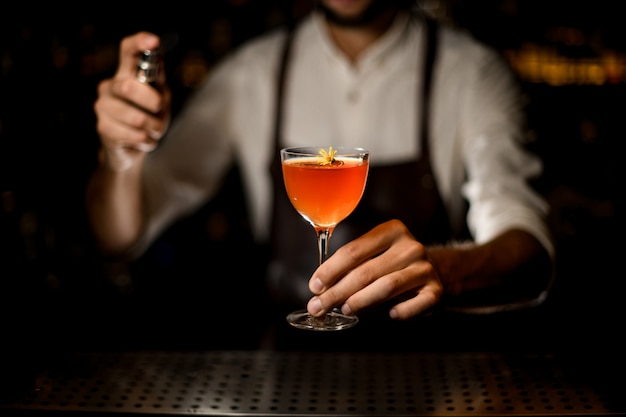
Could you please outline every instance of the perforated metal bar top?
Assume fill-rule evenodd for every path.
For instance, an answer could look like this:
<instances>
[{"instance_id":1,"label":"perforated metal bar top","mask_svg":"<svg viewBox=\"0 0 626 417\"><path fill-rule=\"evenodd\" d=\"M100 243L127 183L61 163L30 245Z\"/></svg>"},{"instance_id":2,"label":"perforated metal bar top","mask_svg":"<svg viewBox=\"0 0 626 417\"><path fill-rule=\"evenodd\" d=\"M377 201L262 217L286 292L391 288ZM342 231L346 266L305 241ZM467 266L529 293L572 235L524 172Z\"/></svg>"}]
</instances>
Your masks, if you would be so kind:
<instances>
[{"instance_id":1,"label":"perforated metal bar top","mask_svg":"<svg viewBox=\"0 0 626 417\"><path fill-rule=\"evenodd\" d=\"M559 415L623 415L625 411L617 406L590 380L571 373L556 356L548 355L521 355L482 353L341 353L282 352L253 351L77 353L58 360L38 374L27 391L0 405L0 416L29 412L52 411L58 413L112 413L154 415L271 416L424 416Z\"/></svg>"}]
</instances>

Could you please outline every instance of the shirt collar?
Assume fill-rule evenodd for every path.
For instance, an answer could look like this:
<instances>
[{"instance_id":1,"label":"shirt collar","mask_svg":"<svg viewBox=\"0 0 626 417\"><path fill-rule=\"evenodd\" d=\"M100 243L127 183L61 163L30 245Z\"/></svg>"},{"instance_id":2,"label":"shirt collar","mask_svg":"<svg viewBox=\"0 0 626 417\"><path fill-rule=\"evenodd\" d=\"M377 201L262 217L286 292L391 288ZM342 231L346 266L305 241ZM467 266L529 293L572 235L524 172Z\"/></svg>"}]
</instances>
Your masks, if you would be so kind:
<instances>
[{"instance_id":1,"label":"shirt collar","mask_svg":"<svg viewBox=\"0 0 626 417\"><path fill-rule=\"evenodd\" d=\"M406 35L410 19L408 13L404 12L400 12L394 20L392 24L385 34L374 43L367 48L360 56L356 65L359 68L364 68L376 63L381 62L391 50L399 45L401 41ZM326 53L333 59L340 61L349 66L354 66L354 64L348 62L347 58L338 48L331 37L326 25L323 15L319 12L315 12L313 18L319 35L322 41L323 47Z\"/></svg>"}]
</instances>

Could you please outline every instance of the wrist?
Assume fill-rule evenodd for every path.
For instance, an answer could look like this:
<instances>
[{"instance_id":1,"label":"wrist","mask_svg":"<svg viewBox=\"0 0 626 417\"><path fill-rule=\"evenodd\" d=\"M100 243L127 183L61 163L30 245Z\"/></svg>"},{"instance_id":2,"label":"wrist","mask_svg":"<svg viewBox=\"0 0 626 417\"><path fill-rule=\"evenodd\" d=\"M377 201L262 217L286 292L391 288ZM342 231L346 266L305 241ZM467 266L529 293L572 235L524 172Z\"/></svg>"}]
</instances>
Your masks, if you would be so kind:
<instances>
[{"instance_id":1,"label":"wrist","mask_svg":"<svg viewBox=\"0 0 626 417\"><path fill-rule=\"evenodd\" d=\"M443 286L445 295L457 296L463 293L466 287L464 283L467 277L473 273L475 257L469 255L476 247L476 243L469 241L462 242L452 242L448 244L434 246L427 248L427 256L435 269Z\"/></svg>"},{"instance_id":2,"label":"wrist","mask_svg":"<svg viewBox=\"0 0 626 417\"><path fill-rule=\"evenodd\" d=\"M98 161L101 167L111 172L124 172L132 170L135 167L139 166L145 155L144 152L128 148L124 148L118 147L112 148L101 146L98 152Z\"/></svg>"}]
</instances>

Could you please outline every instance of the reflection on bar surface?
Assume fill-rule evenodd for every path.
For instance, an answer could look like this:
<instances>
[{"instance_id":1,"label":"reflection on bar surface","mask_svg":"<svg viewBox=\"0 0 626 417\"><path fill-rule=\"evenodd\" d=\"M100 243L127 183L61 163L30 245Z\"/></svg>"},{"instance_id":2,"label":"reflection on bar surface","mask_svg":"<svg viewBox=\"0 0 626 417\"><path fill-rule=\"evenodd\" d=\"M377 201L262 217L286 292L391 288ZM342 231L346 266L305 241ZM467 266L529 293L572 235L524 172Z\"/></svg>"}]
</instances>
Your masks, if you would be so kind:
<instances>
[{"instance_id":1,"label":"reflection on bar surface","mask_svg":"<svg viewBox=\"0 0 626 417\"><path fill-rule=\"evenodd\" d=\"M286 415L297 416L318 415L350 416L359 415L400 416L571 415L608 415L626 412L622 405L615 404L605 392L598 392L597 381L580 379L581 371L576 364L551 355L527 355L484 353L337 353L242 351L208 351L197 352L89 353L66 357L40 374L25 394L1 406L2 413L33 411L135 413L143 414L250 415Z\"/></svg>"}]
</instances>

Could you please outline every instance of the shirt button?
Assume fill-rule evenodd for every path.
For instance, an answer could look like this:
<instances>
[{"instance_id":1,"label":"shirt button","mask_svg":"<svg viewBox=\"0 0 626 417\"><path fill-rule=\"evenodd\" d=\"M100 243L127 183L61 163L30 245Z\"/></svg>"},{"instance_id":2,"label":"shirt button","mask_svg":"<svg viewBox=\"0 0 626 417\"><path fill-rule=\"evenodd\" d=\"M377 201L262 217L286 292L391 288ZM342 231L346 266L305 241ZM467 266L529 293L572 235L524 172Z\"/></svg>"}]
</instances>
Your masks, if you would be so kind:
<instances>
[{"instance_id":1,"label":"shirt button","mask_svg":"<svg viewBox=\"0 0 626 417\"><path fill-rule=\"evenodd\" d=\"M347 97L348 102L352 103L356 103L359 99L359 92L355 90L353 90L348 92Z\"/></svg>"}]
</instances>

